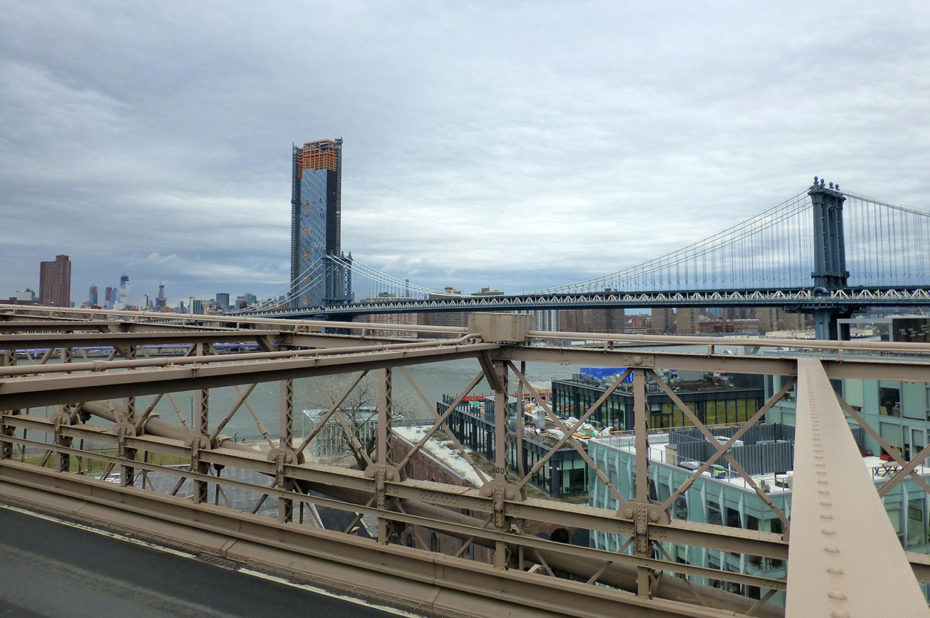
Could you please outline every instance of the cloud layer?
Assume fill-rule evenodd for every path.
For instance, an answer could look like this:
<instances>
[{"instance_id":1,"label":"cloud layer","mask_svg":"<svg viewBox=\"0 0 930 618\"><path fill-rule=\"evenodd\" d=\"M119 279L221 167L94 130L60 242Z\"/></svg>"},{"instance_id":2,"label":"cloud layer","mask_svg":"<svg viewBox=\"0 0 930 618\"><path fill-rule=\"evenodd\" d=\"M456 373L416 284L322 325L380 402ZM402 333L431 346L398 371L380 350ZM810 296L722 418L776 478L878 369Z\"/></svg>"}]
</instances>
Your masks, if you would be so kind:
<instances>
[{"instance_id":1,"label":"cloud layer","mask_svg":"<svg viewBox=\"0 0 930 618\"><path fill-rule=\"evenodd\" d=\"M845 188L916 208L930 208L930 136L926 118L930 89L930 13L920 1L885 9L874 3L748 5L744 3L444 3L46 2L10 4L0 18L0 298L38 284L38 262L66 252L73 261L73 300L85 300L89 284L116 285L122 272L130 275L134 297L155 293L163 280L172 299L228 293L282 294L289 278L290 145L314 139L344 137L343 247L388 274L430 287L534 289L607 273L697 240L803 190L815 173L840 182Z\"/></svg>"}]
</instances>

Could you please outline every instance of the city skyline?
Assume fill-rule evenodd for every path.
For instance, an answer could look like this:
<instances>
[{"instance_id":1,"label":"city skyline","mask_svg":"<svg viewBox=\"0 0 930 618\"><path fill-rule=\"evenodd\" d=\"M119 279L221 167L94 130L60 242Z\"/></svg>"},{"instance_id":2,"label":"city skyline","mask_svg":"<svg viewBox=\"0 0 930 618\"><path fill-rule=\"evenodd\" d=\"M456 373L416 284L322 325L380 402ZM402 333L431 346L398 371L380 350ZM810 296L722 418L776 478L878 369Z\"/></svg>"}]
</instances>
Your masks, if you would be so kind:
<instances>
[{"instance_id":1,"label":"city skyline","mask_svg":"<svg viewBox=\"0 0 930 618\"><path fill-rule=\"evenodd\" d=\"M290 281L288 145L304 138L342 135L353 148L343 172L343 243L359 259L399 278L433 288L531 290L603 274L691 243L802 191L815 173L841 182L845 189L918 209L930 206L930 135L921 130L930 84L922 68L930 54L930 16L920 2L886 8L869 4L690 7L665 2L643 7L592 2L581 9L556 5L411 6L358 3L314 8L313 36L284 9L208 3L187 7L58 4L52 21L44 8L12 4L0 17L0 75L9 86L0 95L0 181L5 190L0 202L0 297L38 284L36 263L60 252L72 256L72 300L79 304L92 283L104 287L130 273L135 298L166 281L170 301L249 291L261 297L285 295Z\"/></svg>"}]
</instances>

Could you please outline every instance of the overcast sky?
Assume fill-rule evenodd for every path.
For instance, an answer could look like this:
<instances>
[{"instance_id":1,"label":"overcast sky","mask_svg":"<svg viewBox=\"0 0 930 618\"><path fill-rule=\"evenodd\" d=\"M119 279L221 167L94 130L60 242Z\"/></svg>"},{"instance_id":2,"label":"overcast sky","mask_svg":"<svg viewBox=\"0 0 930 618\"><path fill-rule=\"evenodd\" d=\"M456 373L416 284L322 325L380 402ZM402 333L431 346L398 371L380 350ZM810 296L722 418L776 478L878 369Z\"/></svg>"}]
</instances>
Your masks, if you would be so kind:
<instances>
[{"instance_id":1,"label":"overcast sky","mask_svg":"<svg viewBox=\"0 0 930 618\"><path fill-rule=\"evenodd\" d=\"M130 275L133 302L165 281L169 297L284 293L289 277L291 144L343 136L343 248L365 263L424 286L531 290L608 273L707 236L804 190L815 174L840 182L844 189L917 208L930 208L930 4L915 2L302 2L0 2L0 299L38 284L40 261L66 252L73 262L72 300L87 300L89 284L116 285L122 272Z\"/></svg>"}]
</instances>

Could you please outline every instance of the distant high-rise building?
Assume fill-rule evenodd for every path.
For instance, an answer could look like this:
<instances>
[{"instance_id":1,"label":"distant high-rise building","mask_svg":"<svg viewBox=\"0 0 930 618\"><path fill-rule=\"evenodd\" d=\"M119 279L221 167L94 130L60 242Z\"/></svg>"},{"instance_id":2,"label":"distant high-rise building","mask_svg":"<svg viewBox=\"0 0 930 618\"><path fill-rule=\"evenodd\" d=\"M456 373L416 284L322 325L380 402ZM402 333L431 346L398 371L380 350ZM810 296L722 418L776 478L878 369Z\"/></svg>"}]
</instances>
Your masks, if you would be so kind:
<instances>
[{"instance_id":1,"label":"distant high-rise building","mask_svg":"<svg viewBox=\"0 0 930 618\"><path fill-rule=\"evenodd\" d=\"M129 284L129 277L125 274L121 274L118 292L118 297L119 309L124 309L128 306Z\"/></svg>"},{"instance_id":2,"label":"distant high-rise building","mask_svg":"<svg viewBox=\"0 0 930 618\"><path fill-rule=\"evenodd\" d=\"M556 323L561 330L576 332L602 332L621 333L625 332L626 317L624 309L620 308L609 309L605 308L596 308L592 309L584 309L562 310L558 312L558 319ZM540 318L537 317L537 328L541 330L550 330L545 328L540 328Z\"/></svg>"},{"instance_id":3,"label":"distant high-rise building","mask_svg":"<svg viewBox=\"0 0 930 618\"><path fill-rule=\"evenodd\" d=\"M654 334L665 334L670 332L674 332L674 322L675 314L672 308L661 307L651 309L651 329Z\"/></svg>"},{"instance_id":4,"label":"distant high-rise building","mask_svg":"<svg viewBox=\"0 0 930 618\"><path fill-rule=\"evenodd\" d=\"M341 246L341 194L342 138L335 140L323 140L305 143L302 147L293 147L292 172L291 302L292 308L309 308L348 302L351 297L351 256L343 256ZM338 263L326 258L338 258Z\"/></svg>"},{"instance_id":5,"label":"distant high-rise building","mask_svg":"<svg viewBox=\"0 0 930 618\"><path fill-rule=\"evenodd\" d=\"M91 285L89 292L89 301L91 305L98 305L98 285Z\"/></svg>"},{"instance_id":6,"label":"distant high-rise building","mask_svg":"<svg viewBox=\"0 0 930 618\"><path fill-rule=\"evenodd\" d=\"M115 301L114 302L115 293L115 289L111 286L107 286L105 290L105 302L104 306L107 308L112 308Z\"/></svg>"},{"instance_id":7,"label":"distant high-rise building","mask_svg":"<svg viewBox=\"0 0 930 618\"><path fill-rule=\"evenodd\" d=\"M40 304L47 306L70 307L71 263L67 255L57 255L55 261L42 261L40 265Z\"/></svg>"},{"instance_id":8,"label":"distant high-rise building","mask_svg":"<svg viewBox=\"0 0 930 618\"><path fill-rule=\"evenodd\" d=\"M697 307L680 307L676 310L675 321L677 334L687 335L700 332L700 309Z\"/></svg>"},{"instance_id":9,"label":"distant high-rise building","mask_svg":"<svg viewBox=\"0 0 930 618\"><path fill-rule=\"evenodd\" d=\"M216 310L221 311L227 311L230 306L230 297L229 293L216 293Z\"/></svg>"},{"instance_id":10,"label":"distant high-rise building","mask_svg":"<svg viewBox=\"0 0 930 618\"><path fill-rule=\"evenodd\" d=\"M204 308L204 301L200 299L192 299L191 304L192 309L191 313L201 315L205 313Z\"/></svg>"},{"instance_id":11,"label":"distant high-rise building","mask_svg":"<svg viewBox=\"0 0 930 618\"><path fill-rule=\"evenodd\" d=\"M29 288L24 289L26 290L18 290L16 293L16 299L19 301L33 302L37 300L36 299L35 291Z\"/></svg>"},{"instance_id":12,"label":"distant high-rise building","mask_svg":"<svg viewBox=\"0 0 930 618\"><path fill-rule=\"evenodd\" d=\"M158 296L156 297L155 306L155 311L160 311L164 309L167 305L167 301L165 291L165 287L164 283L160 283L159 286Z\"/></svg>"}]
</instances>

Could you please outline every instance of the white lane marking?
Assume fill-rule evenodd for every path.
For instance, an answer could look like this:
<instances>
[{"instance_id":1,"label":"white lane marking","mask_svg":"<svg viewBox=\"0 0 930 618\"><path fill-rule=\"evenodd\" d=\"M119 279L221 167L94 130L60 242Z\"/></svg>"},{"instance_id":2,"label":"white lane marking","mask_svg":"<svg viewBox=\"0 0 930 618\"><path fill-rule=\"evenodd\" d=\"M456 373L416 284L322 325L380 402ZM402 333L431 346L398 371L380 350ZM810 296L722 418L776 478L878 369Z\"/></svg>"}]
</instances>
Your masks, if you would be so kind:
<instances>
[{"instance_id":1,"label":"white lane marking","mask_svg":"<svg viewBox=\"0 0 930 618\"><path fill-rule=\"evenodd\" d=\"M237 570L241 573L289 586L305 590L317 594L372 608L376 610L395 615L411 618L424 618L423 615L392 607L374 603L353 597L343 595L314 586L295 582L283 578L242 567Z\"/></svg>"},{"instance_id":2,"label":"white lane marking","mask_svg":"<svg viewBox=\"0 0 930 618\"><path fill-rule=\"evenodd\" d=\"M10 505L0 504L0 508L52 522L61 524L107 537L128 542L162 552L193 560L200 560L200 556L149 542L114 532L108 531L49 515ZM246 568L241 567L234 570L243 574L278 583L328 597L367 607L390 614L412 618L423 618L423 615L392 607L373 603L365 600L339 594L311 585L294 582L287 579Z\"/></svg>"},{"instance_id":3,"label":"white lane marking","mask_svg":"<svg viewBox=\"0 0 930 618\"><path fill-rule=\"evenodd\" d=\"M196 555L190 553L151 543L143 540L118 533L101 529L45 514L9 505L0 504L0 508L52 522L111 538L131 543L166 553L190 559L197 559Z\"/></svg>"}]
</instances>

